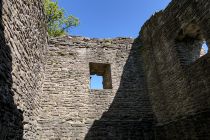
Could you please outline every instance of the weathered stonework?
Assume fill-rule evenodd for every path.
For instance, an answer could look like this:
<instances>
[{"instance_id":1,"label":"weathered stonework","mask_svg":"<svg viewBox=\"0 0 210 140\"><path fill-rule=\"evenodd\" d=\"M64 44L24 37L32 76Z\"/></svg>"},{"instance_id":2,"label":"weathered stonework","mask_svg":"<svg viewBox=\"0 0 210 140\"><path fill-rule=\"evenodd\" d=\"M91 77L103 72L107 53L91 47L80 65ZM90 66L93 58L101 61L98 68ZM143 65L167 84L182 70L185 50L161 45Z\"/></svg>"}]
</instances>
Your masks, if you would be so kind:
<instances>
[{"instance_id":1,"label":"weathered stonework","mask_svg":"<svg viewBox=\"0 0 210 140\"><path fill-rule=\"evenodd\" d=\"M149 94L152 104L154 113L158 123L157 135L162 136L158 139L168 139L173 140L180 139L209 139L210 135L209 125L210 103L210 57L209 53L198 59L203 40L206 40L209 45L210 29L209 27L210 23L209 19L210 15L210 3L204 0L178 0L176 1L172 1L166 9L154 15L143 27L141 31L141 38L144 48L142 53L144 60L145 71Z\"/></svg>"},{"instance_id":2,"label":"weathered stonework","mask_svg":"<svg viewBox=\"0 0 210 140\"><path fill-rule=\"evenodd\" d=\"M43 64L45 49L47 45L47 36L46 31L44 26L45 24L43 12L42 4L41 0L26 0L28 1L20 0L4 0L0 2L1 13L0 16L0 32L1 30L0 37L1 42L0 49L0 140L8 140L33 139L37 139L38 126L37 120L37 116L40 110L39 96L42 92L42 86L44 66Z\"/></svg>"},{"instance_id":3,"label":"weathered stonework","mask_svg":"<svg viewBox=\"0 0 210 140\"><path fill-rule=\"evenodd\" d=\"M131 132L129 135L127 130L140 126L142 121L149 121L151 126L152 112L145 84L142 65L142 60L139 51L139 47L133 46L133 40L125 38L107 39L91 39L80 37L63 37L61 38L52 39L48 48L44 88L44 93L41 98L43 111L40 115L40 122L42 129L42 134L40 139L54 138L61 139L84 139L86 135L86 139L99 139L102 137L100 133L104 133L107 139L116 139L120 137L125 138L130 138L134 136ZM94 90L90 90L90 74L89 63L97 63L110 64L111 68L112 85L112 89ZM135 133L139 133L136 137L140 138L141 134L147 133L142 131L137 132L140 128L136 129ZM97 127L96 131L92 132L93 127Z\"/></svg>"},{"instance_id":4,"label":"weathered stonework","mask_svg":"<svg viewBox=\"0 0 210 140\"><path fill-rule=\"evenodd\" d=\"M0 4L0 39L1 43L0 47L0 140L19 140L23 139L34 140L127 140L179 140L209 140L210 134L210 53L205 54L201 47L205 40L210 45L210 2L205 0L173 0L165 10L157 13L150 18L141 29L139 37L134 40L130 38L100 39L92 39L83 37L67 36L50 39L49 44L45 26L45 17L43 13L43 6L41 0L2 0ZM104 90L90 90L90 74L96 74L104 76Z\"/></svg>"}]
</instances>

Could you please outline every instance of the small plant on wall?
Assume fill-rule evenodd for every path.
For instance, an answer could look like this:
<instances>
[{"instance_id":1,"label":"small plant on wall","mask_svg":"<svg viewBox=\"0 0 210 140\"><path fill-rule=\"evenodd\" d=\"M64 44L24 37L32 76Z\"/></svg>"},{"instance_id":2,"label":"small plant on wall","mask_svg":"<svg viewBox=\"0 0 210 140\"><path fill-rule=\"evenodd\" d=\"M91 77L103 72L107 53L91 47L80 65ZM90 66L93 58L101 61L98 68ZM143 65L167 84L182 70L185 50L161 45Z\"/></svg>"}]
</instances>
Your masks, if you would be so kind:
<instances>
[{"instance_id":1,"label":"small plant on wall","mask_svg":"<svg viewBox=\"0 0 210 140\"><path fill-rule=\"evenodd\" d=\"M59 7L58 4L58 3L56 0L55 2L51 0L44 0L44 5L45 13L47 17L47 24L48 32L49 36L55 37L60 36L67 34L70 28L73 27L77 26L79 23L79 19L71 15L67 16L65 16L65 11L64 9Z\"/></svg>"}]
</instances>

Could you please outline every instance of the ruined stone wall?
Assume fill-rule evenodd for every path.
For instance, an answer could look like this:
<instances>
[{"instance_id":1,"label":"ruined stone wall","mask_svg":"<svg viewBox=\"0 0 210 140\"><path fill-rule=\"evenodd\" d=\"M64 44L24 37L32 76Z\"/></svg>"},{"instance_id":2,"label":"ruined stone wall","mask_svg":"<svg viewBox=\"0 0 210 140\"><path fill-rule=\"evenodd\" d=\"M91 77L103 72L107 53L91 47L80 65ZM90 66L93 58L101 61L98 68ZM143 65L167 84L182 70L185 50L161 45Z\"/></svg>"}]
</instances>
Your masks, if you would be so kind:
<instances>
[{"instance_id":1,"label":"ruined stone wall","mask_svg":"<svg viewBox=\"0 0 210 140\"><path fill-rule=\"evenodd\" d=\"M151 130L146 127L152 124L152 115L151 108L145 85L143 70L139 47L132 46L133 40L127 38L105 39L92 39L80 37L63 37L59 38L51 39L48 49L46 65L45 79L41 105L43 111L40 115L39 123L42 129L42 133L40 139L91 139L100 139L104 138L109 139L123 139L149 137ZM89 62L98 63L110 64L111 68L112 89L94 90L90 90L90 73Z\"/></svg>"},{"instance_id":2,"label":"ruined stone wall","mask_svg":"<svg viewBox=\"0 0 210 140\"><path fill-rule=\"evenodd\" d=\"M209 126L210 94L210 57L209 53L199 59L199 55L202 43L204 39L209 45L210 29L209 27L210 23L209 19L210 15L210 3L204 0L174 0L166 9L152 16L150 20L146 22L141 31L141 38L144 49L142 53L144 61L148 90L151 100L155 116L158 122L157 133L157 139L168 139L172 140L179 139L208 139L210 135Z\"/></svg>"},{"instance_id":3,"label":"ruined stone wall","mask_svg":"<svg viewBox=\"0 0 210 140\"><path fill-rule=\"evenodd\" d=\"M173 0L167 8L151 17L142 28L140 35L137 39L138 43L128 38L104 39L92 39L80 37L64 37L51 39L48 47L42 4L41 0L2 0L0 4L0 106L0 140L15 139L28 139L32 140L43 139L82 139L89 140L110 139L114 140L125 139L143 139L172 140L183 139L208 140L210 136L210 93L210 54L201 55L201 45L204 40L210 45L210 2L203 0ZM102 63L105 68L109 63L111 72L111 83L105 83L105 90L90 90L90 62L95 64ZM109 79L108 72L102 73Z\"/></svg>"},{"instance_id":4,"label":"ruined stone wall","mask_svg":"<svg viewBox=\"0 0 210 140\"><path fill-rule=\"evenodd\" d=\"M37 139L37 133L38 129L37 122L37 116L40 109L39 99L39 95L42 91L43 71L43 64L45 48L47 43L47 38L44 21L43 8L41 0L2 0L0 3L0 17L0 42L0 89L0 140L9 140L14 139L18 140L23 139Z\"/></svg>"}]
</instances>

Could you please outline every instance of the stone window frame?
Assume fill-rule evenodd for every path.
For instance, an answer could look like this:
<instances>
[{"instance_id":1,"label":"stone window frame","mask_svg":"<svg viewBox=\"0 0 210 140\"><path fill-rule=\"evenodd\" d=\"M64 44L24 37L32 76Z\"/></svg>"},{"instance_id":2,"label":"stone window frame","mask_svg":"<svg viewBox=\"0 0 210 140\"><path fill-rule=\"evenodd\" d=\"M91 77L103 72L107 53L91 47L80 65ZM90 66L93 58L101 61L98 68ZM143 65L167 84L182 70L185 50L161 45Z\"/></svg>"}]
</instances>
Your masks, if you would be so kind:
<instances>
[{"instance_id":1,"label":"stone window frame","mask_svg":"<svg viewBox=\"0 0 210 140\"><path fill-rule=\"evenodd\" d=\"M186 24L186 26L182 27L178 33L177 37L175 39L175 46L177 53L177 57L179 58L181 66L188 66L194 63L204 56L208 54L210 52L207 38L205 37L199 25L194 23L188 23L190 24ZM205 55L201 55L202 50L202 46L204 43L205 41L208 47L208 51Z\"/></svg>"},{"instance_id":2,"label":"stone window frame","mask_svg":"<svg viewBox=\"0 0 210 140\"><path fill-rule=\"evenodd\" d=\"M99 90L112 89L112 84L111 69L111 64L107 63L101 63L89 62L89 72L90 72L89 76L93 75L102 76L103 80L102 82L103 88L104 89L91 89L91 88L90 86L90 90ZM91 80L90 81L91 83Z\"/></svg>"}]
</instances>

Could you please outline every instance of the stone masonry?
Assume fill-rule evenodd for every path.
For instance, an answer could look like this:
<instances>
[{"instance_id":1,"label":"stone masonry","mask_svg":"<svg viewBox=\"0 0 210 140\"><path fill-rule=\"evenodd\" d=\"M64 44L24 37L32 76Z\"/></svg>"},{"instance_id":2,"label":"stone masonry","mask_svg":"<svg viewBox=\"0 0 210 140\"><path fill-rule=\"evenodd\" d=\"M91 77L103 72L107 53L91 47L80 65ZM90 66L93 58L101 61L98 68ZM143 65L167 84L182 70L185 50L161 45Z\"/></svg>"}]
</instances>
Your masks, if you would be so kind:
<instances>
[{"instance_id":1,"label":"stone masonry","mask_svg":"<svg viewBox=\"0 0 210 140\"><path fill-rule=\"evenodd\" d=\"M45 26L45 19L43 13L43 6L41 0L1 0L0 3L0 32L0 39L1 43L0 48L0 139L3 140L37 139L38 126L37 120L37 116L40 110L39 96L42 92L42 85L43 81L44 67L43 63L45 54L45 49L47 45L47 36Z\"/></svg>"},{"instance_id":2,"label":"stone masonry","mask_svg":"<svg viewBox=\"0 0 210 140\"><path fill-rule=\"evenodd\" d=\"M48 39L46 28L46 24L42 1L38 0L1 0L0 5L0 109L0 140L20 140L24 139L31 140L210 140L210 50L205 55L202 45L204 41L209 45L210 41L210 1L204 0L173 0L166 9L155 14L145 23L136 39L126 38L102 39L90 38L75 36L66 36ZM103 89L99 90L90 89L90 76L94 73L103 77Z\"/></svg>"},{"instance_id":3,"label":"stone masonry","mask_svg":"<svg viewBox=\"0 0 210 140\"><path fill-rule=\"evenodd\" d=\"M114 139L121 137L128 137L129 134L123 133L120 127L123 123L130 124L134 123L137 125L143 120L152 120L152 112L145 84L142 65L142 60L139 51L139 47L132 46L133 40L128 38L104 39L92 39L81 37L68 37L57 38L50 40L50 45L48 48L47 55L45 79L43 91L41 106L43 108L39 122L41 124L42 132L40 139L46 139L50 138L55 139L84 139L94 122L98 120L98 123L102 123L98 130L99 131L100 127L106 127L105 123L108 123L109 127L100 131L103 133L111 132L110 137L107 133L107 138ZM112 88L110 89L96 90L90 89L90 63L95 63L110 64L111 70ZM97 135L92 132L89 132L88 137L96 139L100 139L101 135ZM112 123L118 123L119 126L112 125ZM142 133L140 131L135 133Z\"/></svg>"},{"instance_id":4,"label":"stone masonry","mask_svg":"<svg viewBox=\"0 0 210 140\"><path fill-rule=\"evenodd\" d=\"M142 55L144 59L145 74L147 80L148 90L157 123L157 139L177 140L181 138L185 140L190 139L195 139L206 140L210 138L210 83L210 56L209 52L205 55L199 58L202 44L204 40L209 44L210 34L210 19L209 21L210 13L210 2L203 0L179 0L175 1L172 1L168 7L165 10L158 13L151 17L142 28L139 39L142 41L143 47Z\"/></svg>"}]
</instances>

